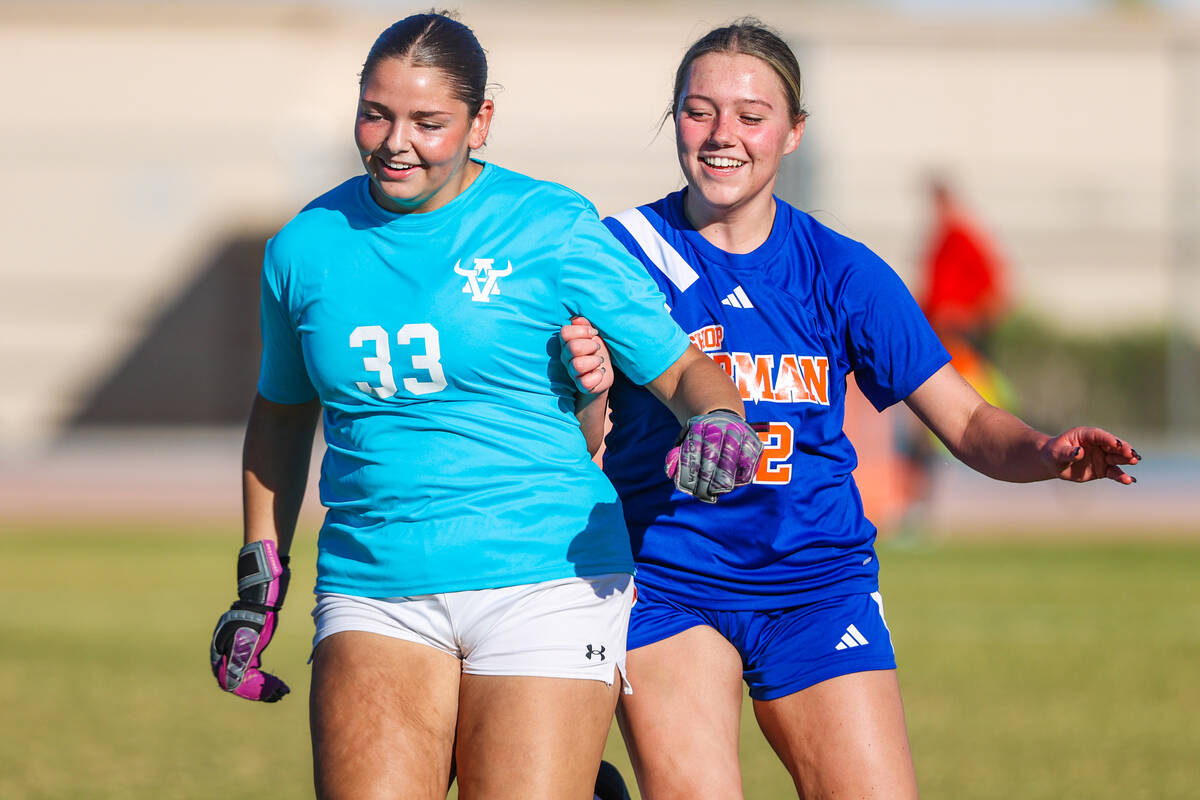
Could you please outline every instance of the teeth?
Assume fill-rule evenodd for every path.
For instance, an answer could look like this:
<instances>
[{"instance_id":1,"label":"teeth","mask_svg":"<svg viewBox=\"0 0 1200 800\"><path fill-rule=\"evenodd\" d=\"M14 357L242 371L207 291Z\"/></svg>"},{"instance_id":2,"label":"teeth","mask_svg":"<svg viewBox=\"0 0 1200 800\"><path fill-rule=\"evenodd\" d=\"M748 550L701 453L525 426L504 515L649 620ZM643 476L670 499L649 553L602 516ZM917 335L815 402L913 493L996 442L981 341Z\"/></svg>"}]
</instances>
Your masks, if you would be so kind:
<instances>
[{"instance_id":1,"label":"teeth","mask_svg":"<svg viewBox=\"0 0 1200 800\"><path fill-rule=\"evenodd\" d=\"M417 165L411 164L392 162L385 162L385 165L390 169L397 170L411 169Z\"/></svg>"},{"instance_id":2,"label":"teeth","mask_svg":"<svg viewBox=\"0 0 1200 800\"><path fill-rule=\"evenodd\" d=\"M719 157L710 157L701 159L708 165L720 168L735 167L740 166L746 162L729 158Z\"/></svg>"}]
</instances>

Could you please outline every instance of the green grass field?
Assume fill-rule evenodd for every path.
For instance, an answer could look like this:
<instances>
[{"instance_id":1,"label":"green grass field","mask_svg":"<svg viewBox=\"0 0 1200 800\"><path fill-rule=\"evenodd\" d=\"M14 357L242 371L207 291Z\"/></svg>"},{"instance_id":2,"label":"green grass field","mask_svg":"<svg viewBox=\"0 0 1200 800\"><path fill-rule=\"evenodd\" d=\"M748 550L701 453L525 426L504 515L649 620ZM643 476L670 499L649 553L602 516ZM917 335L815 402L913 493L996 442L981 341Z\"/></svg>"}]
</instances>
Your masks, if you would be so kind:
<instances>
[{"instance_id":1,"label":"green grass field","mask_svg":"<svg viewBox=\"0 0 1200 800\"><path fill-rule=\"evenodd\" d=\"M1195 719L1200 706L1200 541L1041 543L1024 537L1018 544L993 541L880 547L888 618L896 643L918 777L925 798L1121 798L1188 799L1200 796L1200 726ZM306 699L311 606L304 590L313 583L313 536L303 534L294 558L293 592L280 632L268 652L268 665L291 683L294 694L272 707L244 702L218 692L207 667L207 643L217 616L233 598L235 534L205 529L16 529L0 534L0 768L0 797L10 800L137 798L311 798ZM743 755L747 799L794 797L789 779L746 715ZM612 736L608 757L630 774L618 736Z\"/></svg>"}]
</instances>

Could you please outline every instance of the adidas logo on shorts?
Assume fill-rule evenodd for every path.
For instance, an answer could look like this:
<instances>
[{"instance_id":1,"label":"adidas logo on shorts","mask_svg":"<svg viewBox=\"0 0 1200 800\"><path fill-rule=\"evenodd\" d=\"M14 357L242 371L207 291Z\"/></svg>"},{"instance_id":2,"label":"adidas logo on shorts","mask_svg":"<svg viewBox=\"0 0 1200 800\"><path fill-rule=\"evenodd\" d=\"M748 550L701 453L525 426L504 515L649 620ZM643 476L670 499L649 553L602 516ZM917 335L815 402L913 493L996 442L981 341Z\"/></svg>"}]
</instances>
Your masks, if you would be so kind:
<instances>
[{"instance_id":1,"label":"adidas logo on shorts","mask_svg":"<svg viewBox=\"0 0 1200 800\"><path fill-rule=\"evenodd\" d=\"M839 651L868 644L869 642L853 624L850 624L841 638L841 640L834 649Z\"/></svg>"}]
</instances>

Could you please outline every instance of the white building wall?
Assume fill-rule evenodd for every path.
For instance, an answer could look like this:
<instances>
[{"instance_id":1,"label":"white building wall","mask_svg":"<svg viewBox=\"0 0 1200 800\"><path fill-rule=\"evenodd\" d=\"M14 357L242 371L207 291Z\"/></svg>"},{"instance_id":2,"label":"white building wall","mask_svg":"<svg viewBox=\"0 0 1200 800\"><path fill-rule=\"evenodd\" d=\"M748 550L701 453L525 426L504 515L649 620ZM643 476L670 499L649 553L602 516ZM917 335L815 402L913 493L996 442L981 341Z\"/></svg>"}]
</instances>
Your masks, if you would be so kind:
<instances>
[{"instance_id":1,"label":"white building wall","mask_svg":"<svg viewBox=\"0 0 1200 800\"><path fill-rule=\"evenodd\" d=\"M935 168L949 175L1009 256L1020 301L1029 309L1069 328L1096 329L1096 305L1121 306L1130 314L1104 323L1125 327L1161 320L1168 306L1174 107L1171 95L1172 61L1162 37L1115 29L1099 40L1079 33L1028 39L1017 31L917 31L896 34L889 42L815 43L809 144L817 149L819 207L839 223L871 243L908 278L915 277L928 211L921 181Z\"/></svg>"}]
</instances>

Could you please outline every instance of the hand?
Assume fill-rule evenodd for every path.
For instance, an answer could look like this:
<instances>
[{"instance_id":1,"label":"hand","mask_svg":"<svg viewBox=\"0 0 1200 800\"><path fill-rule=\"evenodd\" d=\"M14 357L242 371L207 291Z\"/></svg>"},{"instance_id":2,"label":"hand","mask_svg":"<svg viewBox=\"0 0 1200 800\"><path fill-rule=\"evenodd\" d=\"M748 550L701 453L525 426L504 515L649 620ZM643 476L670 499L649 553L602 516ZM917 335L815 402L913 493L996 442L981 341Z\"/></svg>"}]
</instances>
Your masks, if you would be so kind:
<instances>
[{"instance_id":1,"label":"hand","mask_svg":"<svg viewBox=\"0 0 1200 800\"><path fill-rule=\"evenodd\" d=\"M613 385L613 375L609 353L598 332L587 319L581 316L572 317L572 324L561 327L560 334L562 341L562 359L578 386L585 392L598 395L607 391Z\"/></svg>"},{"instance_id":2,"label":"hand","mask_svg":"<svg viewBox=\"0 0 1200 800\"><path fill-rule=\"evenodd\" d=\"M277 614L283 604L290 576L287 557L278 556L275 541L265 540L250 543L241 548L238 559L238 600L219 618L210 647L210 660L213 673L222 689L249 700L276 702L291 690L280 678L259 670L261 653L268 645L277 626Z\"/></svg>"},{"instance_id":3,"label":"hand","mask_svg":"<svg viewBox=\"0 0 1200 800\"><path fill-rule=\"evenodd\" d=\"M1046 441L1040 449L1040 456L1052 475L1065 480L1083 482L1104 478L1110 479L1126 485L1136 483L1136 479L1122 470L1119 465L1135 465L1140 463L1140 455L1131 446L1105 430L1092 427L1076 427Z\"/></svg>"},{"instance_id":4,"label":"hand","mask_svg":"<svg viewBox=\"0 0 1200 800\"><path fill-rule=\"evenodd\" d=\"M691 494L704 502L715 503L718 497L731 491L736 487L750 483L754 476L762 449L762 442L749 423L732 411L721 409L691 417L681 431L675 446L667 454L666 471L680 490Z\"/></svg>"}]
</instances>

